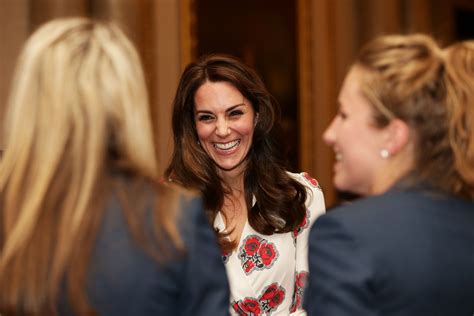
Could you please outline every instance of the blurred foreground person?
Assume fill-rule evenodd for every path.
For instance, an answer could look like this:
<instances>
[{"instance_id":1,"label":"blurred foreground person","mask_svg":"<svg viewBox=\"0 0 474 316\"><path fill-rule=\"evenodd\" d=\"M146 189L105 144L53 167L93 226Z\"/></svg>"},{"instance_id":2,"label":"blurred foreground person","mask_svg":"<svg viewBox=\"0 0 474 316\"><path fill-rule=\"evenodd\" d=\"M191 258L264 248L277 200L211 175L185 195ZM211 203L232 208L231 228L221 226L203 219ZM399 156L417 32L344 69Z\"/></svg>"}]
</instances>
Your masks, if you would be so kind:
<instances>
[{"instance_id":1,"label":"blurred foreground person","mask_svg":"<svg viewBox=\"0 0 474 316\"><path fill-rule=\"evenodd\" d=\"M157 169L146 89L138 55L131 43L116 26L82 18L69 18L48 22L30 37L20 57L7 110L5 129L6 147L0 167L0 311L1 315L170 315L228 315L228 287L215 236L204 215L201 200L185 192L155 184Z\"/></svg>"},{"instance_id":2,"label":"blurred foreground person","mask_svg":"<svg viewBox=\"0 0 474 316\"><path fill-rule=\"evenodd\" d=\"M443 50L430 37L423 35L379 37L365 46L347 75L339 96L340 110L324 134L324 141L334 149L336 156L334 182L338 189L363 195L367 198L336 209L319 219L312 228L310 236L310 279L305 302L309 315L324 316L362 315L405 316L436 315L472 315L474 311L474 88L474 41L457 43Z\"/></svg>"}]
</instances>

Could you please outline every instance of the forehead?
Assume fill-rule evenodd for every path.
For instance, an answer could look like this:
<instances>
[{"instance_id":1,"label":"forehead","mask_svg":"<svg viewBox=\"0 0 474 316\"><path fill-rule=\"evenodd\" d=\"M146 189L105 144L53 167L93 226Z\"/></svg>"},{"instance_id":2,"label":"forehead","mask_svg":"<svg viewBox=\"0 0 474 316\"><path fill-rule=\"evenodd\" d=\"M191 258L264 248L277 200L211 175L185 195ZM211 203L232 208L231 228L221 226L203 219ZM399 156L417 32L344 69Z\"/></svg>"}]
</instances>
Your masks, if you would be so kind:
<instances>
[{"instance_id":1,"label":"forehead","mask_svg":"<svg viewBox=\"0 0 474 316\"><path fill-rule=\"evenodd\" d=\"M357 67L352 67L348 73L345 78L339 94L339 102L342 108L346 110L353 110L357 112L371 112L372 108L369 102L364 95L362 89L362 84L364 77L368 74L364 70Z\"/></svg>"},{"instance_id":2,"label":"forehead","mask_svg":"<svg viewBox=\"0 0 474 316\"><path fill-rule=\"evenodd\" d=\"M225 81L213 82L207 81L202 85L198 88L194 96L194 102L195 110L207 109L224 108L228 108L240 104L251 105L248 101L237 88L230 83Z\"/></svg>"}]
</instances>

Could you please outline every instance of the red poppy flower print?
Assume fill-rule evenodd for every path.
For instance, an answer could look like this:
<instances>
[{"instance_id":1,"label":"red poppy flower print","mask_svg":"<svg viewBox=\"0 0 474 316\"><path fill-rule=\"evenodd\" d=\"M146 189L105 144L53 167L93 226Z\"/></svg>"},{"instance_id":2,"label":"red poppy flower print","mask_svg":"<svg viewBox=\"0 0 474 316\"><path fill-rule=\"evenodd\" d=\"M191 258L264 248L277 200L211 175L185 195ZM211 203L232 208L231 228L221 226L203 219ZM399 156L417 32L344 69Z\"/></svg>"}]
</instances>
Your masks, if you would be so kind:
<instances>
[{"instance_id":1,"label":"red poppy flower print","mask_svg":"<svg viewBox=\"0 0 474 316\"><path fill-rule=\"evenodd\" d=\"M309 227L310 219L310 215L308 210L306 211L306 215L305 217L301 223L293 232L293 237L295 240L296 243L296 238L300 235L302 231L308 227Z\"/></svg>"},{"instance_id":2,"label":"red poppy flower print","mask_svg":"<svg viewBox=\"0 0 474 316\"><path fill-rule=\"evenodd\" d=\"M261 305L265 311L266 312L268 313L276 309L282 302L285 296L285 290L283 287L278 285L277 283L273 283L264 290L264 292L260 298Z\"/></svg>"},{"instance_id":3,"label":"red poppy flower print","mask_svg":"<svg viewBox=\"0 0 474 316\"><path fill-rule=\"evenodd\" d=\"M259 301L253 298L245 298L244 301L235 301L232 303L232 307L236 313L240 316L258 316L263 315L262 312L259 302Z\"/></svg>"},{"instance_id":4,"label":"red poppy flower print","mask_svg":"<svg viewBox=\"0 0 474 316\"><path fill-rule=\"evenodd\" d=\"M280 306L284 299L285 295L285 289L277 284L278 283L274 283L262 290L262 293L258 299L249 297L246 297L244 300L234 301L231 304L234 311L240 316L269 316Z\"/></svg>"},{"instance_id":5,"label":"red poppy flower print","mask_svg":"<svg viewBox=\"0 0 474 316\"><path fill-rule=\"evenodd\" d=\"M308 274L308 272L304 271L300 271L302 272L297 272L295 276L295 285L294 294L291 307L290 308L290 312L294 312L299 308L301 307L304 293L304 288L305 290Z\"/></svg>"},{"instance_id":6,"label":"red poppy flower print","mask_svg":"<svg viewBox=\"0 0 474 316\"><path fill-rule=\"evenodd\" d=\"M304 289L306 286L308 276L308 272L306 271L302 271L296 274L296 281L295 279L296 287L299 289Z\"/></svg>"},{"instance_id":7,"label":"red poppy flower print","mask_svg":"<svg viewBox=\"0 0 474 316\"><path fill-rule=\"evenodd\" d=\"M312 186L316 188L320 189L320 187L318 181L310 176L308 173L304 172L302 174L307 182Z\"/></svg>"},{"instance_id":8,"label":"red poppy flower print","mask_svg":"<svg viewBox=\"0 0 474 316\"><path fill-rule=\"evenodd\" d=\"M267 266L271 265L273 261L276 256L276 253L274 245L271 243L264 243L266 244L262 244L262 245L258 251L264 265Z\"/></svg>"},{"instance_id":9,"label":"red poppy flower print","mask_svg":"<svg viewBox=\"0 0 474 316\"><path fill-rule=\"evenodd\" d=\"M246 311L243 308L243 302L241 301L234 301L231 303L232 307L236 313L240 316L250 316L250 314Z\"/></svg>"},{"instance_id":10,"label":"red poppy flower print","mask_svg":"<svg viewBox=\"0 0 474 316\"><path fill-rule=\"evenodd\" d=\"M243 264L243 268L246 274L248 274L253 271L254 267L255 269L255 264L252 260L248 260Z\"/></svg>"},{"instance_id":11,"label":"red poppy flower print","mask_svg":"<svg viewBox=\"0 0 474 316\"><path fill-rule=\"evenodd\" d=\"M293 313L302 305L301 298L302 300L301 296L297 295L296 294L293 298L292 305L291 303L290 309L290 313Z\"/></svg>"},{"instance_id":12,"label":"red poppy flower print","mask_svg":"<svg viewBox=\"0 0 474 316\"><path fill-rule=\"evenodd\" d=\"M261 244L260 241L261 239L257 236L250 236L246 241L244 246L245 248L246 253L250 256L253 256L258 250Z\"/></svg>"},{"instance_id":13,"label":"red poppy flower print","mask_svg":"<svg viewBox=\"0 0 474 316\"><path fill-rule=\"evenodd\" d=\"M248 314L258 316L261 314L261 309L258 301L254 299L249 298L245 298L241 305L243 311L244 311Z\"/></svg>"},{"instance_id":14,"label":"red poppy flower print","mask_svg":"<svg viewBox=\"0 0 474 316\"><path fill-rule=\"evenodd\" d=\"M240 259L242 268L247 275L251 273L256 270L260 270L267 269L271 268L278 258L278 252L276 246L272 243L265 239L257 235L249 235L244 241L238 252L238 258Z\"/></svg>"},{"instance_id":15,"label":"red poppy flower print","mask_svg":"<svg viewBox=\"0 0 474 316\"><path fill-rule=\"evenodd\" d=\"M229 260L229 258L231 254L232 253L222 252L221 255L222 260L225 265Z\"/></svg>"}]
</instances>

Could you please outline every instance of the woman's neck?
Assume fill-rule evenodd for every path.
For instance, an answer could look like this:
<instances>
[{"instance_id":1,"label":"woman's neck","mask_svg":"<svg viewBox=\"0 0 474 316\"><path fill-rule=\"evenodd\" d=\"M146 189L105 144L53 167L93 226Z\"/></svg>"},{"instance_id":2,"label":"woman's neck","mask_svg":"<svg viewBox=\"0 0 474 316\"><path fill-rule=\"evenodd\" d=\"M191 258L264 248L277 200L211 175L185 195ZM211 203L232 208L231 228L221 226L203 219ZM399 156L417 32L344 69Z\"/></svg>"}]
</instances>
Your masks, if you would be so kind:
<instances>
[{"instance_id":1,"label":"woman's neck","mask_svg":"<svg viewBox=\"0 0 474 316\"><path fill-rule=\"evenodd\" d=\"M229 237L232 241L239 242L241 237L242 232L247 221L248 213L245 197L244 184L244 177L243 176L222 179L225 181L225 186L230 189L230 192L226 193L224 197L224 202L221 211L224 216L225 227L230 234Z\"/></svg>"},{"instance_id":2,"label":"woman's neck","mask_svg":"<svg viewBox=\"0 0 474 316\"><path fill-rule=\"evenodd\" d=\"M399 156L401 157L393 157L395 158L383 168L376 178L376 180L373 185L371 195L375 195L384 193L392 187L397 182L408 174L413 170L413 159L410 157L412 156L406 157Z\"/></svg>"},{"instance_id":3,"label":"woman's neck","mask_svg":"<svg viewBox=\"0 0 474 316\"><path fill-rule=\"evenodd\" d=\"M232 195L236 194L240 194L244 192L244 172L243 168L239 170L236 169L228 171L221 170L220 175L220 176L223 182L223 186L224 186L230 189L232 193Z\"/></svg>"}]
</instances>

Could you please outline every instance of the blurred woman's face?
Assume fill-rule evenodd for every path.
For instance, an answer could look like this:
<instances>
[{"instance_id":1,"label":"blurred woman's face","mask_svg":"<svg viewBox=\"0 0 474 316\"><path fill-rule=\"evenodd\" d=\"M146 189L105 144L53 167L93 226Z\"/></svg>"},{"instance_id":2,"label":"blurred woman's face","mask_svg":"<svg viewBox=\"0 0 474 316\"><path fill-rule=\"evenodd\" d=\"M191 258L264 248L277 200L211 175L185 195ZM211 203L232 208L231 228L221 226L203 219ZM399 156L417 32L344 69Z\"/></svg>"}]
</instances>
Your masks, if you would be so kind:
<instances>
[{"instance_id":1,"label":"blurred woman's face","mask_svg":"<svg viewBox=\"0 0 474 316\"><path fill-rule=\"evenodd\" d=\"M195 109L194 107L196 128L200 144L209 156L222 171L228 175L241 174L246 157L252 145L253 134L256 123L256 116L252 104L234 86L227 82L208 82L198 88L194 97Z\"/></svg>"},{"instance_id":2,"label":"blurred woman's face","mask_svg":"<svg viewBox=\"0 0 474 316\"><path fill-rule=\"evenodd\" d=\"M332 147L335 153L334 174L333 183L338 190L347 191L363 195L369 195L374 193L374 186L384 164L384 159L380 156L380 152L383 147L384 136L383 129L377 128L373 122L372 108L361 92L359 83L361 78L365 75L364 71L354 66L348 74L345 79L338 98L339 104L339 110L336 116L324 133L323 138L326 144Z\"/></svg>"}]
</instances>

